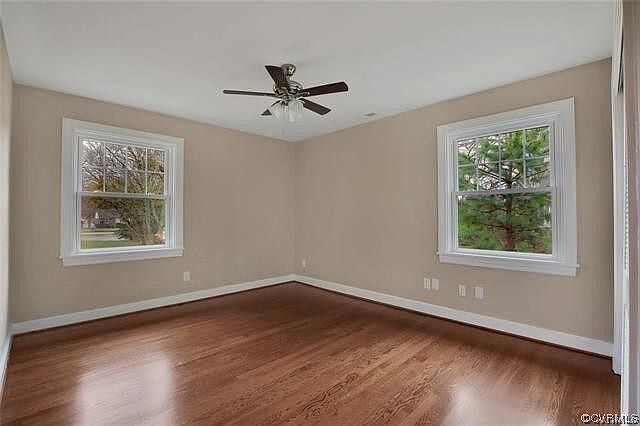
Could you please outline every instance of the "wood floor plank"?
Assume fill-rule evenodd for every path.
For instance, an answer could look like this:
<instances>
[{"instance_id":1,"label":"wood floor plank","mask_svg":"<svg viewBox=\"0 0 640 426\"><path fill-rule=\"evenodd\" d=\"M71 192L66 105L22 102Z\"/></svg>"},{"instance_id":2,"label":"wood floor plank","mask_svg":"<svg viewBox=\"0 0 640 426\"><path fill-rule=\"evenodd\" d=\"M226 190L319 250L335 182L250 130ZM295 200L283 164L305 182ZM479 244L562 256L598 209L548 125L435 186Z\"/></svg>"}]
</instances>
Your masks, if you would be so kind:
<instances>
[{"instance_id":1,"label":"wood floor plank","mask_svg":"<svg viewBox=\"0 0 640 426\"><path fill-rule=\"evenodd\" d=\"M267 425L276 424L360 425L393 424L554 425L579 424L579 414L618 412L619 378L611 372L610 360L350 298L296 283L290 283L233 295L18 336L14 338L0 413L2 425L140 425L207 424Z\"/></svg>"}]
</instances>

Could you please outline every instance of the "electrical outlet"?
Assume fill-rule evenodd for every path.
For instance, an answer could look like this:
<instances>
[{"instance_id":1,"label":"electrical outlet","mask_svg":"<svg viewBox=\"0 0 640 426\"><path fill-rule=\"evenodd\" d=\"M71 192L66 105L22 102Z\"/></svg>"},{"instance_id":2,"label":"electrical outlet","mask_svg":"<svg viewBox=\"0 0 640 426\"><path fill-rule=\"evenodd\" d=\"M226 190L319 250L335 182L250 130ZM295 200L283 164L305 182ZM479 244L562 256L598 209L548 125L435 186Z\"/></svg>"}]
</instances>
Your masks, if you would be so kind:
<instances>
[{"instance_id":1,"label":"electrical outlet","mask_svg":"<svg viewBox=\"0 0 640 426\"><path fill-rule=\"evenodd\" d=\"M458 290L459 296L464 297L466 296L466 286L462 284L461 283L458 287Z\"/></svg>"},{"instance_id":2,"label":"electrical outlet","mask_svg":"<svg viewBox=\"0 0 640 426\"><path fill-rule=\"evenodd\" d=\"M474 290L475 294L475 298L478 299L483 299L484 297L484 291L483 287L477 286L476 285Z\"/></svg>"},{"instance_id":3,"label":"electrical outlet","mask_svg":"<svg viewBox=\"0 0 640 426\"><path fill-rule=\"evenodd\" d=\"M191 279L191 271L184 271L183 274L183 281L186 282L190 281Z\"/></svg>"},{"instance_id":4,"label":"electrical outlet","mask_svg":"<svg viewBox=\"0 0 640 426\"><path fill-rule=\"evenodd\" d=\"M424 278L424 289L430 290L432 288L431 285L431 280L428 278Z\"/></svg>"},{"instance_id":5,"label":"electrical outlet","mask_svg":"<svg viewBox=\"0 0 640 426\"><path fill-rule=\"evenodd\" d=\"M434 278L432 279L431 280L431 289L434 290L439 290L439 279L435 278Z\"/></svg>"},{"instance_id":6,"label":"electrical outlet","mask_svg":"<svg viewBox=\"0 0 640 426\"><path fill-rule=\"evenodd\" d=\"M305 268L306 268L307 264L306 259L302 259L301 262L302 267Z\"/></svg>"}]
</instances>

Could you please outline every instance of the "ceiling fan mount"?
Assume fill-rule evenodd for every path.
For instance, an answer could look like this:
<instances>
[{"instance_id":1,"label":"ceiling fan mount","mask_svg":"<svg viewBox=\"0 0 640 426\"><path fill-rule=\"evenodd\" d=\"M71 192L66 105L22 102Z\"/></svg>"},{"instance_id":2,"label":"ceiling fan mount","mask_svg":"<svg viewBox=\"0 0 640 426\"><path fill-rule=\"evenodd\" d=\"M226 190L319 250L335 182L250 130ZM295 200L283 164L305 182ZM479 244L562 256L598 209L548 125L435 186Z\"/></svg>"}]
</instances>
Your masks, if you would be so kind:
<instances>
[{"instance_id":1,"label":"ceiling fan mount","mask_svg":"<svg viewBox=\"0 0 640 426\"><path fill-rule=\"evenodd\" d=\"M302 107L323 116L332 110L305 98L308 97L349 91L346 82L341 82L328 84L306 88L300 83L292 79L296 71L295 65L286 63L280 66L266 65L265 67L274 82L273 93L265 92L244 91L236 90L223 90L224 94L270 97L279 99L274 103L261 114L263 116L270 116L274 115L277 118L288 116L289 120L293 121L301 115Z\"/></svg>"},{"instance_id":2,"label":"ceiling fan mount","mask_svg":"<svg viewBox=\"0 0 640 426\"><path fill-rule=\"evenodd\" d=\"M281 65L281 67L288 78L292 77L296 70L296 69L295 65L286 63L288 64L286 64Z\"/></svg>"},{"instance_id":3,"label":"ceiling fan mount","mask_svg":"<svg viewBox=\"0 0 640 426\"><path fill-rule=\"evenodd\" d=\"M291 64L284 64L280 66L285 77L287 85L282 87L277 84L278 83L274 84L273 89L274 93L283 99L289 98L294 99L299 93L303 88L302 84L296 81L292 80L292 78L295 73L296 69L295 65Z\"/></svg>"}]
</instances>

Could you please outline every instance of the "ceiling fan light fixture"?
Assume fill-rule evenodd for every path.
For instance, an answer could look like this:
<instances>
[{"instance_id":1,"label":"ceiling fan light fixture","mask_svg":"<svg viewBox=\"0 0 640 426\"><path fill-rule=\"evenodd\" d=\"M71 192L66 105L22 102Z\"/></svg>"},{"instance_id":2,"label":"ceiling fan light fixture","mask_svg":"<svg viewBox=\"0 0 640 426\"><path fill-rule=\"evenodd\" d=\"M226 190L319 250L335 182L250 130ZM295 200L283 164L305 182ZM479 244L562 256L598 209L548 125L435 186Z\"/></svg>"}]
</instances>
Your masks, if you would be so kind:
<instances>
[{"instance_id":1,"label":"ceiling fan light fixture","mask_svg":"<svg viewBox=\"0 0 640 426\"><path fill-rule=\"evenodd\" d=\"M302 118L303 102L298 99L292 99L288 104L285 108L286 108L289 121L292 122L298 121Z\"/></svg>"}]
</instances>

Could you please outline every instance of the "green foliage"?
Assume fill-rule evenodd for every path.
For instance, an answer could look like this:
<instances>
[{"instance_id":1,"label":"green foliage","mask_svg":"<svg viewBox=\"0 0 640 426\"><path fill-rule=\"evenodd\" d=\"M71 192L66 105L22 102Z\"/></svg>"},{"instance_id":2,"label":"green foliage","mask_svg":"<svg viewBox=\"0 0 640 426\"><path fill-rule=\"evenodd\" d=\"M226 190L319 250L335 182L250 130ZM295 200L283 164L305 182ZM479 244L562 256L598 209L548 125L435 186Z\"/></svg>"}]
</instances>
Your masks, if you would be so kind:
<instances>
[{"instance_id":1,"label":"green foliage","mask_svg":"<svg viewBox=\"0 0 640 426\"><path fill-rule=\"evenodd\" d=\"M82 240L81 249L95 249L104 248L121 247L136 246L140 244L135 241L128 240L108 241L102 241Z\"/></svg>"},{"instance_id":2,"label":"green foliage","mask_svg":"<svg viewBox=\"0 0 640 426\"><path fill-rule=\"evenodd\" d=\"M532 193L525 190L517 193L482 195L459 195L458 200L458 226L459 246L466 248L541 253L551 253L552 248L551 225L551 195L547 192ZM542 127L483 137L459 142L458 147L458 181L459 191L475 191L508 190L527 188L545 187L549 185L549 131L547 127Z\"/></svg>"}]
</instances>

